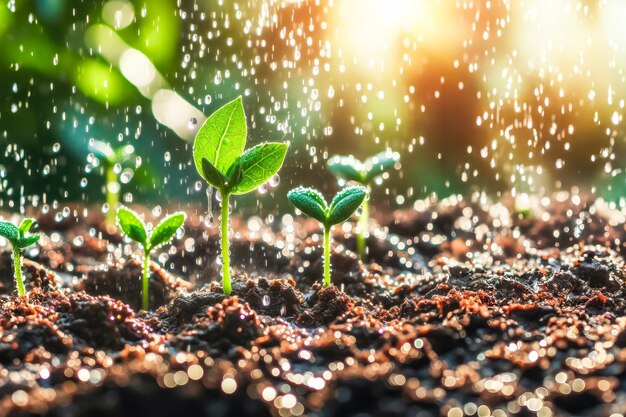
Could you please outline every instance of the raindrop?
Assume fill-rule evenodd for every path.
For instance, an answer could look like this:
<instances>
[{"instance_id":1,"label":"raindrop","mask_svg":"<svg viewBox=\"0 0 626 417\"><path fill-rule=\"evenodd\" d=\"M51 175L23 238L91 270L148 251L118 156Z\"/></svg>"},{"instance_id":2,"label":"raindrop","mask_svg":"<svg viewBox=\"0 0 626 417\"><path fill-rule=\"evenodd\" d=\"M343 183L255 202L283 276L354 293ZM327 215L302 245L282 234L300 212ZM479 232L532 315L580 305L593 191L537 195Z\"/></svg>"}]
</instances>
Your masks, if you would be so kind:
<instances>
[{"instance_id":1,"label":"raindrop","mask_svg":"<svg viewBox=\"0 0 626 417\"><path fill-rule=\"evenodd\" d=\"M268 307L269 306L271 301L270 296L266 294L266 295L263 296L262 300L262 304L264 307Z\"/></svg>"},{"instance_id":2,"label":"raindrop","mask_svg":"<svg viewBox=\"0 0 626 417\"><path fill-rule=\"evenodd\" d=\"M195 130L198 124L198 119L194 116L195 117L191 117L188 124L188 128L191 130Z\"/></svg>"},{"instance_id":3,"label":"raindrop","mask_svg":"<svg viewBox=\"0 0 626 417\"><path fill-rule=\"evenodd\" d=\"M134 174L132 170L128 168L126 169L124 169L120 176L120 182L124 184L128 184L131 180L132 179Z\"/></svg>"},{"instance_id":4,"label":"raindrop","mask_svg":"<svg viewBox=\"0 0 626 417\"><path fill-rule=\"evenodd\" d=\"M270 178L269 183L270 187L276 187L278 186L280 182L280 178L279 174L276 174Z\"/></svg>"},{"instance_id":5,"label":"raindrop","mask_svg":"<svg viewBox=\"0 0 626 417\"><path fill-rule=\"evenodd\" d=\"M206 191L208 203L208 207L207 211L208 215L205 220L205 224L208 226L212 225L214 221L213 208L213 196L214 188L212 187L208 187ZM217 194L216 197L217 199Z\"/></svg>"}]
</instances>

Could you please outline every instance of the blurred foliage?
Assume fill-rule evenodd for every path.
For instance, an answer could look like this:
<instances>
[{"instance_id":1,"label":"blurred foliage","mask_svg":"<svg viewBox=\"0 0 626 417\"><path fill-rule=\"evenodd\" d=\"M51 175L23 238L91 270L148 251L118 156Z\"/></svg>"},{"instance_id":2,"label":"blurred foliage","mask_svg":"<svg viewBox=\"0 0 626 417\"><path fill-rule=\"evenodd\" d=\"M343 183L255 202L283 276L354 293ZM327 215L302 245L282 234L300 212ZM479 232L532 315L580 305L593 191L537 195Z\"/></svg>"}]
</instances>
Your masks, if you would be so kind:
<instances>
[{"instance_id":1,"label":"blurred foliage","mask_svg":"<svg viewBox=\"0 0 626 417\"><path fill-rule=\"evenodd\" d=\"M278 30L246 30L244 21L231 16L261 6L261 1L244 2L236 8L234 2L175 0L130 0L134 16L127 26L112 29L127 44L146 55L169 84L171 88L207 115L235 96L243 93L253 144L267 140L292 140L292 147L281 176L281 186L272 192L282 197L261 199L260 205L287 207L284 192L295 185L317 186L326 194L338 188L331 175L325 171L325 157L334 154L354 154L358 159L390 147L402 153L402 172L392 176L386 185L372 190L378 204L396 204L391 196L402 193L408 201L434 192L442 196L482 189L494 193L510 190L506 178L494 179L488 160L465 152L469 145L479 150L486 137L476 129L477 93L480 89L478 77L461 78L439 51L423 51L425 64L418 70L404 73L398 82L416 87L430 111L420 112L418 105L399 107L391 104L404 101L399 88L387 88L385 99L362 102L356 93L340 91L338 86L351 83L385 82L384 75L369 71L362 74L331 72L318 79L321 93L335 86L335 96L320 98L321 111L310 108L307 74L299 68L256 64L253 71L242 72L237 62L253 63L258 57L276 60L294 55ZM100 166L91 173L88 161L90 137L116 145L131 144L135 147L135 178L121 190L138 203L150 199L157 204L175 197L188 204L206 200L191 163L191 145L154 120L149 99L143 96L114 63L109 62L85 42L89 29L95 25L112 25L104 16L108 1L37 0L12 2L0 8L0 41L4 47L0 59L0 140L0 205L12 207L30 200L64 203L68 201L102 202L104 182ZM599 145L580 146L559 178L562 186L595 181L597 177L587 155ZM277 20L302 28L325 12L323 4L279 12ZM624 175L598 180L598 191L608 190L605 196L617 199L624 189ZM301 51L300 63L314 63L323 47L315 43ZM466 182L460 179L465 163L480 174ZM374 122L362 122L372 113L390 129L379 130ZM600 127L580 128L580 135L597 136ZM206 51L198 51L197 36L211 40ZM249 196L237 204L252 206L259 203L259 196ZM540 160L550 166L553 155L546 155ZM275 105L279 100L290 101L290 107ZM358 124L366 128L356 133ZM462 80L464 89L455 88ZM311 169L321 172L310 176Z\"/></svg>"}]
</instances>

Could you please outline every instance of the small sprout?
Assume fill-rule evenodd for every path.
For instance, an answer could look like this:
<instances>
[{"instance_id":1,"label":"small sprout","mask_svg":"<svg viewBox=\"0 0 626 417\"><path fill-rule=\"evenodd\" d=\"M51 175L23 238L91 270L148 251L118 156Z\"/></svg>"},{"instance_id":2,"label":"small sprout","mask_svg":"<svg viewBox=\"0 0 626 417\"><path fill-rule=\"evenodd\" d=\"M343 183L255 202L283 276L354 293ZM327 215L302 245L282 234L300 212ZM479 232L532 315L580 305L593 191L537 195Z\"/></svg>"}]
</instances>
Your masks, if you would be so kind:
<instances>
[{"instance_id":1,"label":"small sprout","mask_svg":"<svg viewBox=\"0 0 626 417\"><path fill-rule=\"evenodd\" d=\"M369 158L363 163L351 155L347 156L334 156L328 162L328 168L336 177L347 181L352 181L361 184L369 189L371 183L376 180L381 179L383 175L393 168L399 162L400 158L399 153L388 150L377 154ZM363 204L362 210L357 227L357 252L361 260L364 259L366 254L366 240L369 235L369 201L365 200Z\"/></svg>"},{"instance_id":2,"label":"small sprout","mask_svg":"<svg viewBox=\"0 0 626 417\"><path fill-rule=\"evenodd\" d=\"M35 224L35 220L31 218L24 218L20 224L19 227L10 222L4 221L0 221L0 235L9 241L12 246L14 263L14 276L19 296L25 296L26 292L22 274L22 250L36 243L40 237L38 234L27 234L31 228Z\"/></svg>"},{"instance_id":3,"label":"small sprout","mask_svg":"<svg viewBox=\"0 0 626 417\"><path fill-rule=\"evenodd\" d=\"M106 221L107 225L115 225L115 218L116 208L119 202L119 196L121 188L120 179L120 175L122 171L121 165L130 160L134 153L134 147L130 145L121 146L117 148L112 148L111 145L94 139L90 145L91 150L100 158L102 158L105 175L105 179L106 201L108 208L106 216Z\"/></svg>"},{"instance_id":4,"label":"small sprout","mask_svg":"<svg viewBox=\"0 0 626 417\"><path fill-rule=\"evenodd\" d=\"M221 237L223 290L226 295L231 293L229 246L229 199L231 195L239 195L251 192L272 178L282 166L290 143L263 143L255 146L244 152L247 134L246 120L241 96L217 110L209 117L199 130L194 142L193 156L197 170L209 185L217 189L221 195Z\"/></svg>"},{"instance_id":5,"label":"small sprout","mask_svg":"<svg viewBox=\"0 0 626 417\"><path fill-rule=\"evenodd\" d=\"M121 206L117 211L117 222L123 233L125 235L134 241L140 244L144 252L142 282L142 309L147 310L149 303L149 265L150 255L155 249L168 243L173 239L177 231L184 223L186 216L184 212L177 212L161 220L149 234L146 225L135 212L124 206Z\"/></svg>"},{"instance_id":6,"label":"small sprout","mask_svg":"<svg viewBox=\"0 0 626 417\"><path fill-rule=\"evenodd\" d=\"M299 187L292 190L288 193L288 198L294 206L307 215L321 222L324 227L324 286L329 286L331 282L330 277L331 268L330 261L330 239L332 226L346 221L361 205L364 201L368 190L362 186L355 186L345 188L337 193L329 206L320 192L312 188Z\"/></svg>"}]
</instances>

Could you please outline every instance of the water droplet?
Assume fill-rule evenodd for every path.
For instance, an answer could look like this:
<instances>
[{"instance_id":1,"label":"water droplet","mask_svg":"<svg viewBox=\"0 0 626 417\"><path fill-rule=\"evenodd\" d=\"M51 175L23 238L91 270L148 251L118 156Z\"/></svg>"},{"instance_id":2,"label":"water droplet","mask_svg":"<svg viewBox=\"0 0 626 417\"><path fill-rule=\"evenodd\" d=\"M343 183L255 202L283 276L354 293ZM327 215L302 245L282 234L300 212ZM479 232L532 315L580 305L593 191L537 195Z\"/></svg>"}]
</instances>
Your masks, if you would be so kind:
<instances>
[{"instance_id":1,"label":"water droplet","mask_svg":"<svg viewBox=\"0 0 626 417\"><path fill-rule=\"evenodd\" d=\"M270 187L276 187L278 186L280 182L280 178L279 174L276 174L270 178L269 183Z\"/></svg>"},{"instance_id":2,"label":"water droplet","mask_svg":"<svg viewBox=\"0 0 626 417\"><path fill-rule=\"evenodd\" d=\"M269 306L271 301L270 296L266 294L262 298L262 304L264 307L268 307Z\"/></svg>"},{"instance_id":3,"label":"water droplet","mask_svg":"<svg viewBox=\"0 0 626 417\"><path fill-rule=\"evenodd\" d=\"M191 117L188 124L188 128L191 130L195 130L198 124L198 119L194 116L192 117Z\"/></svg>"}]
</instances>

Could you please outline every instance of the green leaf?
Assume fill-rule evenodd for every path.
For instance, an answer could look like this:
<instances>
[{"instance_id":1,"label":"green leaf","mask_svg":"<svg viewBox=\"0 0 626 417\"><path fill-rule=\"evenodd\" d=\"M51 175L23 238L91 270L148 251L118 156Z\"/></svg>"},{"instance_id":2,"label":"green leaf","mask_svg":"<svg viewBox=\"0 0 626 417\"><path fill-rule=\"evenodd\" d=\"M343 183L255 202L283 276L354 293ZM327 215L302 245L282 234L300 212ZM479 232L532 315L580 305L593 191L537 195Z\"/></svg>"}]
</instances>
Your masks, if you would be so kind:
<instances>
[{"instance_id":1,"label":"green leaf","mask_svg":"<svg viewBox=\"0 0 626 417\"><path fill-rule=\"evenodd\" d=\"M229 168L243 152L246 143L247 127L241 96L225 105L210 116L200 128L195 138L193 152L195 164L199 173L203 176L202 159L206 158L220 173L226 173Z\"/></svg>"},{"instance_id":2,"label":"green leaf","mask_svg":"<svg viewBox=\"0 0 626 417\"><path fill-rule=\"evenodd\" d=\"M4 221L0 221L0 235L10 241L12 245L16 244L19 240L19 229L15 225L10 222Z\"/></svg>"},{"instance_id":3,"label":"green leaf","mask_svg":"<svg viewBox=\"0 0 626 417\"><path fill-rule=\"evenodd\" d=\"M114 154L115 162L118 163L122 163L127 161L131 159L132 156L134 156L135 150L134 146L130 145L126 145L117 148L114 150Z\"/></svg>"},{"instance_id":4,"label":"green leaf","mask_svg":"<svg viewBox=\"0 0 626 417\"><path fill-rule=\"evenodd\" d=\"M127 145L114 148L109 144L99 140L93 139L89 146L90 149L98 156L105 159L108 164L122 163L128 161L134 154L135 148L131 145Z\"/></svg>"},{"instance_id":5,"label":"green leaf","mask_svg":"<svg viewBox=\"0 0 626 417\"><path fill-rule=\"evenodd\" d=\"M328 160L327 164L330 172L338 178L344 179L348 181L355 181L364 184L365 178L367 174L364 165L352 155L346 156L340 156L336 155Z\"/></svg>"},{"instance_id":6,"label":"green leaf","mask_svg":"<svg viewBox=\"0 0 626 417\"><path fill-rule=\"evenodd\" d=\"M35 219L31 218L24 218L20 224L19 227L20 236L24 236L31 228L34 223L35 223Z\"/></svg>"},{"instance_id":7,"label":"green leaf","mask_svg":"<svg viewBox=\"0 0 626 417\"><path fill-rule=\"evenodd\" d=\"M150 237L149 251L157 247L165 244L171 241L175 235L177 230L183 225L186 217L185 213L181 212L177 212L168 217L164 218L154 229Z\"/></svg>"},{"instance_id":8,"label":"green leaf","mask_svg":"<svg viewBox=\"0 0 626 417\"><path fill-rule=\"evenodd\" d=\"M284 161L290 143L264 143L253 147L244 153L239 160L239 162L242 172L242 178L234 186L232 190L233 194L244 194L252 191L267 181L278 172Z\"/></svg>"},{"instance_id":9,"label":"green leaf","mask_svg":"<svg viewBox=\"0 0 626 417\"><path fill-rule=\"evenodd\" d=\"M18 248L23 249L28 247L32 245L37 242L40 238L39 234L34 234L29 236L25 236L31 228L35 223L35 219L31 218L24 218L20 224L18 230L18 240L14 243Z\"/></svg>"},{"instance_id":10,"label":"green leaf","mask_svg":"<svg viewBox=\"0 0 626 417\"><path fill-rule=\"evenodd\" d=\"M372 182L377 177L393 168L396 163L400 160L400 156L398 152L385 151L368 158L365 163L366 173L364 185L366 185Z\"/></svg>"},{"instance_id":11,"label":"green leaf","mask_svg":"<svg viewBox=\"0 0 626 417\"><path fill-rule=\"evenodd\" d=\"M307 215L325 224L328 210L328 206L324 198L319 191L312 188L298 187L288 192L287 197L294 206Z\"/></svg>"},{"instance_id":12,"label":"green leaf","mask_svg":"<svg viewBox=\"0 0 626 417\"><path fill-rule=\"evenodd\" d=\"M39 241L40 237L40 235L36 234L25 237L20 238L17 244L18 248L19 246L19 249L24 249L34 244Z\"/></svg>"},{"instance_id":13,"label":"green leaf","mask_svg":"<svg viewBox=\"0 0 626 417\"><path fill-rule=\"evenodd\" d=\"M89 146L90 149L99 156L105 159L111 163L115 163L115 153L110 146L110 145L102 141L96 140L94 139L92 143Z\"/></svg>"},{"instance_id":14,"label":"green leaf","mask_svg":"<svg viewBox=\"0 0 626 417\"><path fill-rule=\"evenodd\" d=\"M221 191L225 188L228 181L226 177L212 164L204 157L202 160L202 177L206 180L208 184L216 188Z\"/></svg>"},{"instance_id":15,"label":"green leaf","mask_svg":"<svg viewBox=\"0 0 626 417\"><path fill-rule=\"evenodd\" d=\"M366 188L361 186L356 186L352 187L347 187L336 194L331 203L327 217L326 226L329 226L341 223L348 219L358 208L362 203L366 195Z\"/></svg>"},{"instance_id":16,"label":"green leaf","mask_svg":"<svg viewBox=\"0 0 626 417\"><path fill-rule=\"evenodd\" d=\"M123 233L131 239L141 244L145 249L147 246L147 234L145 225L138 215L127 207L121 206L117 212L117 221Z\"/></svg>"},{"instance_id":17,"label":"green leaf","mask_svg":"<svg viewBox=\"0 0 626 417\"><path fill-rule=\"evenodd\" d=\"M226 177L228 178L227 182L226 193L230 193L235 186L240 182L243 177L243 171L241 167L241 158L238 158L231 166L228 170Z\"/></svg>"}]
</instances>

